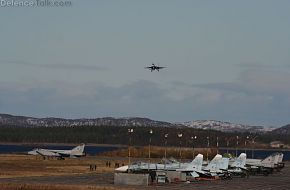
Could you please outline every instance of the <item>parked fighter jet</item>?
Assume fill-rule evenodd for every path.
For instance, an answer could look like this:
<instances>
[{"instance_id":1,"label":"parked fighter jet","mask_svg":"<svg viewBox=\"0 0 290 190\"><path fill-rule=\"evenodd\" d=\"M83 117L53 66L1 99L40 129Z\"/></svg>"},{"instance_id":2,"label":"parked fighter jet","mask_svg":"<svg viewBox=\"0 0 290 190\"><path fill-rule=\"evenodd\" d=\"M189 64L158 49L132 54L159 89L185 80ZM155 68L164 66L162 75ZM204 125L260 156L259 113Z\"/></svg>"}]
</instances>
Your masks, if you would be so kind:
<instances>
[{"instance_id":1,"label":"parked fighter jet","mask_svg":"<svg viewBox=\"0 0 290 190\"><path fill-rule=\"evenodd\" d=\"M132 172L138 172L156 170L176 171L185 171L183 172L190 171L201 170L203 158L203 156L202 154L198 154L193 161L189 163L170 162L164 163L166 164L161 163L157 163L139 162L133 163L128 166L128 165L120 167L115 169L116 172L126 172L129 170L128 169Z\"/></svg>"},{"instance_id":2,"label":"parked fighter jet","mask_svg":"<svg viewBox=\"0 0 290 190\"><path fill-rule=\"evenodd\" d=\"M157 70L159 73L159 70L165 68L165 67L156 66L153 62L152 65L144 68L151 70L151 72L155 70Z\"/></svg>"},{"instance_id":3,"label":"parked fighter jet","mask_svg":"<svg viewBox=\"0 0 290 190\"><path fill-rule=\"evenodd\" d=\"M202 168L203 156L202 154L198 154L194 159L192 162L188 163L181 163L179 168L176 168L176 171L200 171Z\"/></svg>"},{"instance_id":4,"label":"parked fighter jet","mask_svg":"<svg viewBox=\"0 0 290 190\"><path fill-rule=\"evenodd\" d=\"M202 170L203 156L202 154L198 154L195 158L191 163L186 163L182 164L182 166L180 168L176 169L176 171L185 172L187 175L192 177L195 178L199 177L198 171L199 173Z\"/></svg>"},{"instance_id":5,"label":"parked fighter jet","mask_svg":"<svg viewBox=\"0 0 290 190\"><path fill-rule=\"evenodd\" d=\"M229 162L229 158L224 158L219 154L217 154L210 162L207 166L206 166L200 171L196 171L199 175L199 177L204 178L215 178L215 179L219 177L223 179L231 179L230 173L227 171Z\"/></svg>"},{"instance_id":6,"label":"parked fighter jet","mask_svg":"<svg viewBox=\"0 0 290 190\"><path fill-rule=\"evenodd\" d=\"M277 156L279 155L273 154L271 155L270 155L264 159L247 159L246 161L246 165L251 166L261 166L270 168L274 168L275 163L274 163L276 155Z\"/></svg>"},{"instance_id":7,"label":"parked fighter jet","mask_svg":"<svg viewBox=\"0 0 290 190\"><path fill-rule=\"evenodd\" d=\"M276 153L279 154L279 157L277 161L278 163L277 170L280 171L283 167L284 169L285 163L283 162L283 158L284 154L282 153Z\"/></svg>"},{"instance_id":8,"label":"parked fighter jet","mask_svg":"<svg viewBox=\"0 0 290 190\"><path fill-rule=\"evenodd\" d=\"M237 168L248 169L244 166L246 165L247 155L245 153L241 153L238 158L234 159L232 163L231 163L228 165L232 168Z\"/></svg>"},{"instance_id":9,"label":"parked fighter jet","mask_svg":"<svg viewBox=\"0 0 290 190\"><path fill-rule=\"evenodd\" d=\"M246 167L246 161L247 157L245 153L241 153L238 158L234 159L232 163L229 164L229 168L230 169L226 170L235 176L247 177L249 176L248 169Z\"/></svg>"},{"instance_id":10,"label":"parked fighter jet","mask_svg":"<svg viewBox=\"0 0 290 190\"><path fill-rule=\"evenodd\" d=\"M222 155L218 154L210 161L210 162L207 166L203 168L203 171L210 172L210 173L214 173L218 171L219 170L218 165L220 161L221 163L222 157Z\"/></svg>"},{"instance_id":11,"label":"parked fighter jet","mask_svg":"<svg viewBox=\"0 0 290 190\"><path fill-rule=\"evenodd\" d=\"M77 146L74 148L70 150L60 150L46 149L36 148L31 151L28 152L28 154L33 155L40 155L44 157L58 157L56 158L64 159L64 157L69 157L74 158L78 157L85 156L84 150L85 146L85 144L80 144L82 145Z\"/></svg>"},{"instance_id":12,"label":"parked fighter jet","mask_svg":"<svg viewBox=\"0 0 290 190\"><path fill-rule=\"evenodd\" d=\"M253 175L258 174L260 174L267 175L271 173L276 169L278 168L280 163L283 158L283 154L281 153L274 153L264 159L247 159L246 161L246 165L249 167L250 171Z\"/></svg>"}]
</instances>

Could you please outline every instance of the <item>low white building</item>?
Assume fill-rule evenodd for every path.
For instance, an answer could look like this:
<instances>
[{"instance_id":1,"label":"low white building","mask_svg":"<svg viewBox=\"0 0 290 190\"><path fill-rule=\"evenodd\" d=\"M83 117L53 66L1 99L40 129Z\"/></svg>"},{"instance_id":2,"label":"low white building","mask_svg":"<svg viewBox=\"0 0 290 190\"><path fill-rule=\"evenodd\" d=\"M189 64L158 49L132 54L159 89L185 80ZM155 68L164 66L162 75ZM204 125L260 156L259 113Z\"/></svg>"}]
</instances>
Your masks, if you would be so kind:
<instances>
[{"instance_id":1,"label":"low white building","mask_svg":"<svg viewBox=\"0 0 290 190\"><path fill-rule=\"evenodd\" d=\"M270 144L271 148L284 148L285 144L283 142L279 141L272 141Z\"/></svg>"}]
</instances>

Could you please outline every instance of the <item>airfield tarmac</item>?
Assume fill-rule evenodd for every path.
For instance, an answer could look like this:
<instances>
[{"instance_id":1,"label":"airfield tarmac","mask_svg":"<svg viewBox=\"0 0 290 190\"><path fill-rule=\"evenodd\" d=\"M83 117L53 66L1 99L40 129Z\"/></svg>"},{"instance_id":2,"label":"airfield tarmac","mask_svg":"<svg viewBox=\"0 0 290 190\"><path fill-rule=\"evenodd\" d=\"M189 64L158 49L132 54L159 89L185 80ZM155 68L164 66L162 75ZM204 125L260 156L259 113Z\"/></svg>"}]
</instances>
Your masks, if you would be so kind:
<instances>
[{"instance_id":1,"label":"airfield tarmac","mask_svg":"<svg viewBox=\"0 0 290 190\"><path fill-rule=\"evenodd\" d=\"M86 189L142 189L147 190L151 189L166 190L181 190L194 189L198 190L209 189L217 189L221 190L228 189L254 189L273 190L277 189L282 190L290 189L290 163L288 162L281 172L276 172L268 176L250 176L250 178L241 178L237 177L232 180L199 181L188 183L164 184L156 184L149 186L117 186L113 184L113 167L109 168L105 166L106 158L100 157L93 157L77 160L78 159L58 160L37 160L33 157L21 155L22 156L7 156L0 156L0 188L8 184L16 187L20 184L29 184L31 188L25 188L28 189L38 189L32 186L40 187L41 185L46 186L51 186L43 189L59 189L52 186L65 187L60 189L84 189L82 187L88 187ZM93 162L97 164L97 171L89 171L89 164Z\"/></svg>"}]
</instances>

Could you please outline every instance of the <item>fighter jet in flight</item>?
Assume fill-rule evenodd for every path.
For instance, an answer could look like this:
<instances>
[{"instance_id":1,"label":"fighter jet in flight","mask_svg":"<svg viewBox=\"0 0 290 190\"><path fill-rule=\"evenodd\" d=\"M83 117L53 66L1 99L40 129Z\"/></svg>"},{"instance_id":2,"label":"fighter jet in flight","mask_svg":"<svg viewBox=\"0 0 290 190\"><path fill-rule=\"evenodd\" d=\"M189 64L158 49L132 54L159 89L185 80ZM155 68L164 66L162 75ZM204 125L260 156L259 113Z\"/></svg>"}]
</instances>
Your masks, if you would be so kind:
<instances>
[{"instance_id":1,"label":"fighter jet in flight","mask_svg":"<svg viewBox=\"0 0 290 190\"><path fill-rule=\"evenodd\" d=\"M159 70L164 68L166 67L162 67L155 65L153 62L152 65L144 68L147 69L151 70L151 72L155 70L157 70L159 73Z\"/></svg>"}]
</instances>

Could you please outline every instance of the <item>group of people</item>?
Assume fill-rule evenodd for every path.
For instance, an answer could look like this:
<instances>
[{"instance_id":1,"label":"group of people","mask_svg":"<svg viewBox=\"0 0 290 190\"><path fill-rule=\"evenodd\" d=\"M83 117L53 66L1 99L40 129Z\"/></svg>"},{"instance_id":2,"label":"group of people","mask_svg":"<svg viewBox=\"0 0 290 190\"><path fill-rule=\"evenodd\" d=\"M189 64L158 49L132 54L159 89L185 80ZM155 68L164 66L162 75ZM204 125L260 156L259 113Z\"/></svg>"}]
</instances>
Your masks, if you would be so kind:
<instances>
[{"instance_id":1,"label":"group of people","mask_svg":"<svg viewBox=\"0 0 290 190\"><path fill-rule=\"evenodd\" d=\"M90 164L90 171L96 171L97 167L97 165L95 164Z\"/></svg>"}]
</instances>

